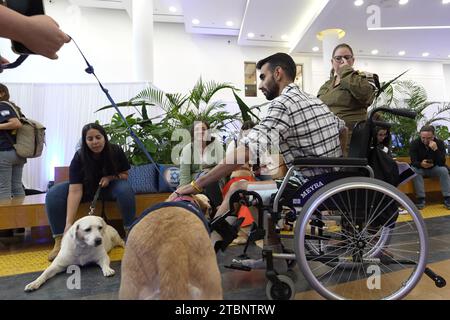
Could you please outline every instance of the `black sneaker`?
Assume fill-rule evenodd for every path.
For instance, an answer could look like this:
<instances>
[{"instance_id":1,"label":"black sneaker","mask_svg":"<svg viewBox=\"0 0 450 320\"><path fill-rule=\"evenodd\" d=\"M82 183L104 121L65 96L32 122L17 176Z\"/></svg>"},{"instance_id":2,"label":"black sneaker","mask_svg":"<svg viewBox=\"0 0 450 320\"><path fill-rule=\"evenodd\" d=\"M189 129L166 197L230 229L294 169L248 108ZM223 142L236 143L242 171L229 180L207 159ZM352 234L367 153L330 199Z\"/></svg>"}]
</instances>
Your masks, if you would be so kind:
<instances>
[{"instance_id":1,"label":"black sneaker","mask_svg":"<svg viewBox=\"0 0 450 320\"><path fill-rule=\"evenodd\" d=\"M425 203L425 198L418 198L416 203L416 207L420 210L421 210L425 207L426 201Z\"/></svg>"},{"instance_id":2,"label":"black sneaker","mask_svg":"<svg viewBox=\"0 0 450 320\"><path fill-rule=\"evenodd\" d=\"M450 210L450 197L445 197L444 200L444 206L448 209Z\"/></svg>"}]
</instances>

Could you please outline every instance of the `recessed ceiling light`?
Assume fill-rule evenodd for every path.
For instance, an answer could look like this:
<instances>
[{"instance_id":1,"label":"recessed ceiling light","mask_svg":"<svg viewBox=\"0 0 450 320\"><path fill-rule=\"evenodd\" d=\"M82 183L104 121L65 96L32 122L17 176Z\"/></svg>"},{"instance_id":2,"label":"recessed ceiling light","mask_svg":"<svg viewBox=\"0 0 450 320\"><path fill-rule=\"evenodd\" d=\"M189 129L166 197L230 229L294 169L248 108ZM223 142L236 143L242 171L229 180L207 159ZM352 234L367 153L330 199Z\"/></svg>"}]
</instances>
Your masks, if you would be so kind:
<instances>
[{"instance_id":1,"label":"recessed ceiling light","mask_svg":"<svg viewBox=\"0 0 450 320\"><path fill-rule=\"evenodd\" d=\"M355 6L360 6L364 4L364 1L362 0L356 0L354 3Z\"/></svg>"},{"instance_id":2,"label":"recessed ceiling light","mask_svg":"<svg viewBox=\"0 0 450 320\"><path fill-rule=\"evenodd\" d=\"M250 38L254 38L255 34L251 32L247 34L247 37Z\"/></svg>"},{"instance_id":3,"label":"recessed ceiling light","mask_svg":"<svg viewBox=\"0 0 450 320\"><path fill-rule=\"evenodd\" d=\"M445 6L445 4L449 4L450 2L450 0L442 0L442 2Z\"/></svg>"},{"instance_id":4,"label":"recessed ceiling light","mask_svg":"<svg viewBox=\"0 0 450 320\"><path fill-rule=\"evenodd\" d=\"M400 51L399 50L398 55L403 56L407 53L404 51Z\"/></svg>"},{"instance_id":5,"label":"recessed ceiling light","mask_svg":"<svg viewBox=\"0 0 450 320\"><path fill-rule=\"evenodd\" d=\"M399 4L402 5L404 5L408 3L410 1L408 0L399 0Z\"/></svg>"},{"instance_id":6,"label":"recessed ceiling light","mask_svg":"<svg viewBox=\"0 0 450 320\"><path fill-rule=\"evenodd\" d=\"M232 27L234 25L233 21L229 20L231 21L227 21L226 24L227 26Z\"/></svg>"},{"instance_id":7,"label":"recessed ceiling light","mask_svg":"<svg viewBox=\"0 0 450 320\"><path fill-rule=\"evenodd\" d=\"M169 11L173 13L177 12L177 8L174 6L170 6L169 9Z\"/></svg>"},{"instance_id":8,"label":"recessed ceiling light","mask_svg":"<svg viewBox=\"0 0 450 320\"><path fill-rule=\"evenodd\" d=\"M197 19L193 19L192 22L194 25L197 25L201 22Z\"/></svg>"},{"instance_id":9,"label":"recessed ceiling light","mask_svg":"<svg viewBox=\"0 0 450 320\"><path fill-rule=\"evenodd\" d=\"M373 55L376 55L380 52L376 49L375 49L371 51L372 56Z\"/></svg>"},{"instance_id":10,"label":"recessed ceiling light","mask_svg":"<svg viewBox=\"0 0 450 320\"><path fill-rule=\"evenodd\" d=\"M315 46L317 47L313 47L312 49L314 52L318 52L320 50L319 47Z\"/></svg>"},{"instance_id":11,"label":"recessed ceiling light","mask_svg":"<svg viewBox=\"0 0 450 320\"><path fill-rule=\"evenodd\" d=\"M428 57L430 54L428 52L424 52L423 54L422 52L422 57Z\"/></svg>"},{"instance_id":12,"label":"recessed ceiling light","mask_svg":"<svg viewBox=\"0 0 450 320\"><path fill-rule=\"evenodd\" d=\"M289 36L285 34L281 36L282 40L288 40L289 38Z\"/></svg>"}]
</instances>

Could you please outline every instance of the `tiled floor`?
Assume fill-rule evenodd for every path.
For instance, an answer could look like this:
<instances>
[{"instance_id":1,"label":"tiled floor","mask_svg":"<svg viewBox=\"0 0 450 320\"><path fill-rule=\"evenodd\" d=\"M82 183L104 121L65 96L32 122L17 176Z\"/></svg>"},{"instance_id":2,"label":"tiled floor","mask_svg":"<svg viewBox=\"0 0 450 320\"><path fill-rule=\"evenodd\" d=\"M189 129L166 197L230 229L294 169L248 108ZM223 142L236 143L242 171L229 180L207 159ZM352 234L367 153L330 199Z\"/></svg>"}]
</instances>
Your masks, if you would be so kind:
<instances>
[{"instance_id":1,"label":"tiled floor","mask_svg":"<svg viewBox=\"0 0 450 320\"><path fill-rule=\"evenodd\" d=\"M117 294L120 283L120 261L112 261L112 268L116 270L116 275L110 278L104 278L98 266L89 266L81 269L81 290L71 290L67 289L66 283L71 275L63 273L56 276L50 280L38 291L26 294L23 290L24 286L36 278L41 272L25 273L19 274L23 264L29 266L34 258L40 261L34 270L40 270L46 267L45 255L51 247L51 241L48 237L48 230L33 231L33 237L40 240L31 239L29 234L24 242L23 236L11 241L0 239L0 267L9 260L8 255L32 251L40 253L31 258L24 256L14 262L12 267L14 275L0 276L0 299L17 299L21 300L34 299L49 299L53 300L62 299L103 299L108 300L117 298ZM225 268L232 260L242 252L243 246L235 246L218 255L218 260L221 271L225 300L267 300L265 270L254 270L250 272L239 271ZM426 219L426 225L428 230L430 251L429 262L433 264L433 270L445 276L450 280L450 216L439 215L435 217ZM428 277L424 276L419 284L410 295L409 298L416 299L450 299L450 288L438 289ZM295 270L297 274L296 291L296 299L322 299L316 292L312 291L308 284L296 266ZM257 257L261 254L258 247L251 246L248 252L250 256ZM114 253L120 258L120 249Z\"/></svg>"}]
</instances>

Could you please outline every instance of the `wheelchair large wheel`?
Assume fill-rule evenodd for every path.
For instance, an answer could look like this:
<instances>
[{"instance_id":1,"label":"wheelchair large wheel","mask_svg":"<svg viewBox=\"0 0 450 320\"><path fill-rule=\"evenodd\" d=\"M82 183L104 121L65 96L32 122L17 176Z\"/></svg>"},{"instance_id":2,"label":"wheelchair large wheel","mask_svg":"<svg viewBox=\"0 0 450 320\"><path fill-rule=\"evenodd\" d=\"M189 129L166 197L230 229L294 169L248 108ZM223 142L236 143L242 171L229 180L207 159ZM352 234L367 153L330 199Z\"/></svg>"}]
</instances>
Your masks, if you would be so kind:
<instances>
[{"instance_id":1,"label":"wheelchair large wheel","mask_svg":"<svg viewBox=\"0 0 450 320\"><path fill-rule=\"evenodd\" d=\"M416 286L425 269L428 249L426 229L421 215L410 199L394 187L382 181L364 177L352 177L338 180L324 187L310 198L301 210L295 229L295 253L300 269L313 289L327 299L402 299ZM404 214L398 215L401 207Z\"/></svg>"}]
</instances>

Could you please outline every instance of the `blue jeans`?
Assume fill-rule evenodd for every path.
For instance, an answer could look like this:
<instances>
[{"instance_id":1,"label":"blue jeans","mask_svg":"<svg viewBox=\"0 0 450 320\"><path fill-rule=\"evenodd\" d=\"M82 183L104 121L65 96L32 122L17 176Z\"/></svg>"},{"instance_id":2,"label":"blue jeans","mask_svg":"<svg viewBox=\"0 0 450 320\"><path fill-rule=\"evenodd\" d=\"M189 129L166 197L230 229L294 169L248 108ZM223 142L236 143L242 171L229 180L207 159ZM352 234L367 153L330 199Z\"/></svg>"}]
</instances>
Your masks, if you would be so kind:
<instances>
[{"instance_id":1,"label":"blue jeans","mask_svg":"<svg viewBox=\"0 0 450 320\"><path fill-rule=\"evenodd\" d=\"M436 166L429 169L425 169L421 168L411 167L417 175L413 180L414 187L417 198L425 198L425 193L424 182L423 177L439 177L440 180L441 190L444 197L450 197L450 178L449 173L447 167L443 166Z\"/></svg>"},{"instance_id":2,"label":"blue jeans","mask_svg":"<svg viewBox=\"0 0 450 320\"><path fill-rule=\"evenodd\" d=\"M0 151L0 199L9 199L15 196L24 196L25 194L23 187L22 180L22 174L24 165L27 159L17 156L15 149L9 151Z\"/></svg>"},{"instance_id":3,"label":"blue jeans","mask_svg":"<svg viewBox=\"0 0 450 320\"><path fill-rule=\"evenodd\" d=\"M46 206L46 212L53 236L62 235L65 229L67 213L67 201L69 190L69 182L64 182L51 187L46 196L45 204ZM135 201L135 195L129 184L126 180L112 180L108 187L103 189L100 195L101 199L113 201L117 201L122 218L125 230L128 230L134 221L136 208ZM82 196L81 202L89 202L93 200L93 196L89 197Z\"/></svg>"}]
</instances>

